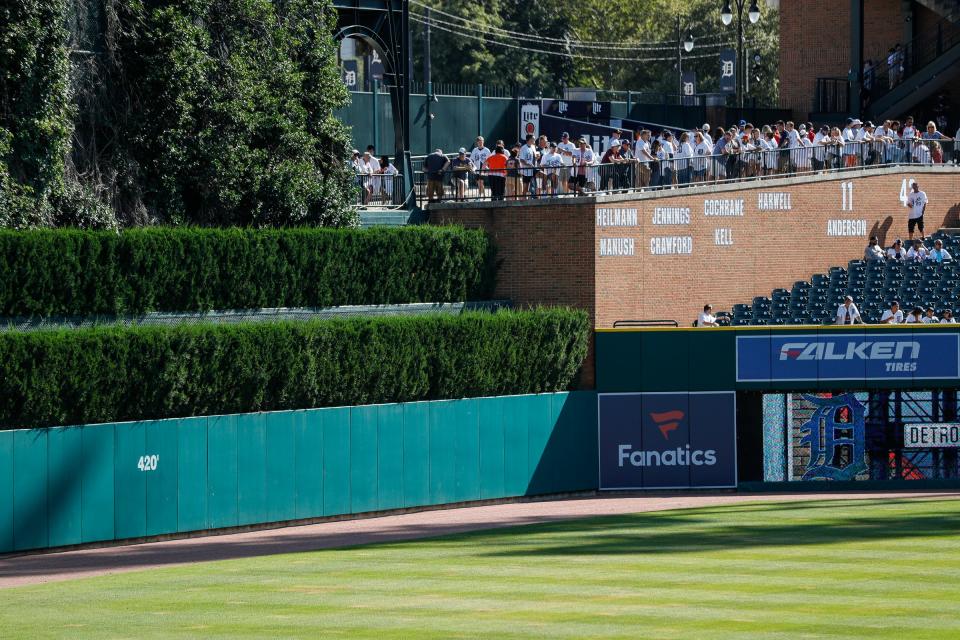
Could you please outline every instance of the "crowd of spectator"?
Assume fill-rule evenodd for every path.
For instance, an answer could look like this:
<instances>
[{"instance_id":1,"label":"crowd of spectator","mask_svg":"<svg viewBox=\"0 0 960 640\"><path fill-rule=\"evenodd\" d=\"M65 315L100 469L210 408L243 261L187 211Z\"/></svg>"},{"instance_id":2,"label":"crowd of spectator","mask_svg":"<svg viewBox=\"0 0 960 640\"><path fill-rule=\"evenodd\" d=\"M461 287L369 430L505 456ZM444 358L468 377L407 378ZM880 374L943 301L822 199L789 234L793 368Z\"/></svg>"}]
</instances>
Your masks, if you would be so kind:
<instances>
[{"instance_id":1,"label":"crowd of spectator","mask_svg":"<svg viewBox=\"0 0 960 640\"><path fill-rule=\"evenodd\" d=\"M743 120L733 126L712 128L708 123L690 131L662 130L655 134L647 128L629 133L615 129L600 154L583 137L573 138L566 131L555 141L529 134L523 142L509 146L500 139L490 148L480 135L470 150L461 147L455 157L447 157L439 148L424 159L425 197L430 201L476 198L496 200L562 196L594 191L661 189L719 180L746 179L770 175L828 171L833 169L882 164L933 164L958 161L945 152L943 143L954 141L930 121L921 132L911 116L902 121L886 120L878 126L851 117L844 128L781 121L759 127Z\"/></svg>"}]
</instances>

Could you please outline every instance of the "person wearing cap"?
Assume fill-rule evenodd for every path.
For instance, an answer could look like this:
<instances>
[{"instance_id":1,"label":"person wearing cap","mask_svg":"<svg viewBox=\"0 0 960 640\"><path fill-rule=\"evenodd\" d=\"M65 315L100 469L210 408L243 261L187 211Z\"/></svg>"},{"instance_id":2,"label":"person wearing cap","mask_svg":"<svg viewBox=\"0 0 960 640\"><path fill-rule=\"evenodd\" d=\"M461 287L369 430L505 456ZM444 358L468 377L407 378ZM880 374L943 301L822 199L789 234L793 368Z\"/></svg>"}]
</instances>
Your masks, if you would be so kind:
<instances>
[{"instance_id":1,"label":"person wearing cap","mask_svg":"<svg viewBox=\"0 0 960 640\"><path fill-rule=\"evenodd\" d=\"M475 147L471 150L469 158L475 170L479 170L485 163L492 153L491 149L485 147L485 141L483 136L477 136L475 140ZM477 187L480 199L485 198L485 176L483 172L478 172L476 178Z\"/></svg>"},{"instance_id":2,"label":"person wearing cap","mask_svg":"<svg viewBox=\"0 0 960 640\"><path fill-rule=\"evenodd\" d=\"M823 125L816 133L812 141L812 145L813 149L812 153L811 162L812 169L817 172L822 172L826 167L826 149L823 142L829 139L829 126Z\"/></svg>"},{"instance_id":3,"label":"person wearing cap","mask_svg":"<svg viewBox=\"0 0 960 640\"><path fill-rule=\"evenodd\" d=\"M675 154L675 166L678 185L686 185L690 183L691 179L691 160L694 156L694 151L693 147L690 143L690 134L687 132L682 132L677 143Z\"/></svg>"},{"instance_id":4,"label":"person wearing cap","mask_svg":"<svg viewBox=\"0 0 960 640\"><path fill-rule=\"evenodd\" d=\"M709 123L704 123L701 128L702 133L704 141L712 147L714 144L714 140L710 133L711 129Z\"/></svg>"},{"instance_id":5,"label":"person wearing cap","mask_svg":"<svg viewBox=\"0 0 960 640\"><path fill-rule=\"evenodd\" d=\"M951 324L957 323L950 308L945 308L941 314L940 323Z\"/></svg>"},{"instance_id":6,"label":"person wearing cap","mask_svg":"<svg viewBox=\"0 0 960 640\"><path fill-rule=\"evenodd\" d=\"M908 238L913 241L914 229L918 228L922 237L924 233L924 214L928 201L926 193L920 190L919 184L915 180L911 186L912 191L907 198L907 205L910 209L908 216Z\"/></svg>"},{"instance_id":7,"label":"person wearing cap","mask_svg":"<svg viewBox=\"0 0 960 640\"><path fill-rule=\"evenodd\" d=\"M879 244L879 240L877 236L872 236L864 252L864 260L868 262L874 260L883 260L885 256L885 252Z\"/></svg>"},{"instance_id":8,"label":"person wearing cap","mask_svg":"<svg viewBox=\"0 0 960 640\"><path fill-rule=\"evenodd\" d=\"M903 262L907 260L907 252L903 247L902 239L897 238L891 247L887 249L886 255L888 259Z\"/></svg>"},{"instance_id":9,"label":"person wearing cap","mask_svg":"<svg viewBox=\"0 0 960 640\"><path fill-rule=\"evenodd\" d=\"M899 306L899 301L893 300L890 304L889 309L885 310L881 316L880 321L881 324L902 324L904 321L904 315Z\"/></svg>"},{"instance_id":10,"label":"person wearing cap","mask_svg":"<svg viewBox=\"0 0 960 640\"><path fill-rule=\"evenodd\" d=\"M540 160L540 165L543 176L543 187L542 194L547 195L556 196L558 193L560 178L560 173L563 162L562 156L558 152L558 147L557 143L549 142L547 150L542 156Z\"/></svg>"},{"instance_id":11,"label":"person wearing cap","mask_svg":"<svg viewBox=\"0 0 960 640\"><path fill-rule=\"evenodd\" d=\"M536 185L535 176L538 159L535 137L531 134L526 136L526 143L519 149L518 158L521 168L520 173L523 187L522 192L517 196L522 198L528 195L536 198Z\"/></svg>"},{"instance_id":12,"label":"person wearing cap","mask_svg":"<svg viewBox=\"0 0 960 640\"><path fill-rule=\"evenodd\" d=\"M455 199L460 200L465 199L470 174L474 171L475 167L467 155L466 149L462 147L458 150L458 155L450 161L450 170L455 193Z\"/></svg>"},{"instance_id":13,"label":"person wearing cap","mask_svg":"<svg viewBox=\"0 0 960 640\"><path fill-rule=\"evenodd\" d=\"M394 193L395 177L399 175L399 172L388 156L382 156L380 160L381 172L383 176L383 185L384 201L389 204L399 204L399 195Z\"/></svg>"},{"instance_id":14,"label":"person wearing cap","mask_svg":"<svg viewBox=\"0 0 960 640\"><path fill-rule=\"evenodd\" d=\"M608 149L616 145L619 147L622 136L622 129L617 128L609 138L607 142L607 147Z\"/></svg>"},{"instance_id":15,"label":"person wearing cap","mask_svg":"<svg viewBox=\"0 0 960 640\"><path fill-rule=\"evenodd\" d=\"M612 143L602 157L600 164L609 166L602 166L601 169L604 173L601 176L601 190L606 190L619 189L623 188L622 184L621 165L626 161L621 154L621 148L622 144L619 140L615 143Z\"/></svg>"},{"instance_id":16,"label":"person wearing cap","mask_svg":"<svg viewBox=\"0 0 960 640\"><path fill-rule=\"evenodd\" d=\"M698 317L695 326L700 327L715 327L719 326L714 315L712 313L713 306L707 303L703 308L703 312Z\"/></svg>"},{"instance_id":17,"label":"person wearing cap","mask_svg":"<svg viewBox=\"0 0 960 640\"><path fill-rule=\"evenodd\" d=\"M908 314L905 319L905 324L916 324L923 323L923 317L924 311L920 306L915 306Z\"/></svg>"},{"instance_id":18,"label":"person wearing cap","mask_svg":"<svg viewBox=\"0 0 960 640\"><path fill-rule=\"evenodd\" d=\"M858 119L852 119L847 128L843 129L842 136L844 143L844 167L853 167L857 166L857 159L859 156L861 139L863 135L862 128L862 122Z\"/></svg>"},{"instance_id":19,"label":"person wearing cap","mask_svg":"<svg viewBox=\"0 0 960 640\"><path fill-rule=\"evenodd\" d=\"M633 151L637 169L636 174L636 186L642 188L649 187L651 175L650 162L654 159L650 151L650 140L651 132L645 128L635 133L635 139Z\"/></svg>"},{"instance_id":20,"label":"person wearing cap","mask_svg":"<svg viewBox=\"0 0 960 640\"><path fill-rule=\"evenodd\" d=\"M577 147L570 139L569 132L562 132L561 136L561 140L557 145L556 152L561 156L562 166L559 173L559 184L561 194L569 193L572 174L572 169L574 162L573 158Z\"/></svg>"},{"instance_id":21,"label":"person wearing cap","mask_svg":"<svg viewBox=\"0 0 960 640\"><path fill-rule=\"evenodd\" d=\"M672 134L670 130L664 130L661 135L662 139L659 151L657 157L660 162L660 183L663 188L672 188L674 176L673 171L673 164L671 160L675 156L675 151Z\"/></svg>"},{"instance_id":22,"label":"person wearing cap","mask_svg":"<svg viewBox=\"0 0 960 640\"><path fill-rule=\"evenodd\" d=\"M373 197L375 190L379 188L379 179L375 177L375 166L379 168L379 163L372 156L370 151L365 151L360 158L358 168L358 173L360 176L363 192L362 199L363 204L369 204Z\"/></svg>"},{"instance_id":23,"label":"person wearing cap","mask_svg":"<svg viewBox=\"0 0 960 640\"><path fill-rule=\"evenodd\" d=\"M938 324L940 321L938 317L936 317L934 308L929 305L926 309L925 313L921 319L921 323L926 324Z\"/></svg>"},{"instance_id":24,"label":"person wearing cap","mask_svg":"<svg viewBox=\"0 0 960 640\"><path fill-rule=\"evenodd\" d=\"M846 295L843 303L837 308L836 320L835 324L840 325L844 325L863 324L858 308L853 302L852 296Z\"/></svg>"},{"instance_id":25,"label":"person wearing cap","mask_svg":"<svg viewBox=\"0 0 960 640\"><path fill-rule=\"evenodd\" d=\"M363 205L368 203L371 193L371 189L369 173L369 166L356 148L351 151L351 167L355 175L355 181L361 192L360 200Z\"/></svg>"},{"instance_id":26,"label":"person wearing cap","mask_svg":"<svg viewBox=\"0 0 960 640\"><path fill-rule=\"evenodd\" d=\"M712 152L712 145L706 141L705 134L701 131L697 131L694 137L693 154L694 152L693 169L693 175L692 179L694 183L706 181L707 177L707 171L708 159Z\"/></svg>"},{"instance_id":27,"label":"person wearing cap","mask_svg":"<svg viewBox=\"0 0 960 640\"><path fill-rule=\"evenodd\" d=\"M912 245L907 252L907 260L912 261L921 262L926 260L928 255L928 250L920 239L912 240Z\"/></svg>"},{"instance_id":28,"label":"person wearing cap","mask_svg":"<svg viewBox=\"0 0 960 640\"><path fill-rule=\"evenodd\" d=\"M585 138L581 137L577 140L578 147L573 156L574 162L574 173L572 181L573 191L578 194L583 192L593 180L593 166L595 162L595 155L592 148L587 144Z\"/></svg>"},{"instance_id":29,"label":"person wearing cap","mask_svg":"<svg viewBox=\"0 0 960 640\"><path fill-rule=\"evenodd\" d=\"M438 202L442 200L444 196L443 178L450 163L439 147L434 152L425 158L423 164L423 169L427 177L427 194L428 202Z\"/></svg>"}]
</instances>

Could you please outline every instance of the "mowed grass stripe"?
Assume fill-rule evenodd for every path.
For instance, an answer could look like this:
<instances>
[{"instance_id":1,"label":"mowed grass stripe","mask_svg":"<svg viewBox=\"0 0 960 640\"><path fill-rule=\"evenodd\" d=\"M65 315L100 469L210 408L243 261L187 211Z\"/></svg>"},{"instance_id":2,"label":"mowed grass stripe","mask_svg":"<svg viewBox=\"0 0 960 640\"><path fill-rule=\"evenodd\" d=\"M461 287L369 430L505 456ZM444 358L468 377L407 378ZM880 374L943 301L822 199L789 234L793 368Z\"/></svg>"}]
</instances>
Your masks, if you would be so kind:
<instances>
[{"instance_id":1,"label":"mowed grass stripe","mask_svg":"<svg viewBox=\"0 0 960 640\"><path fill-rule=\"evenodd\" d=\"M880 500L736 505L584 520L506 529L418 541L210 563L4 590L0 618L0 636L5 638L90 637L552 638L889 638L960 638L960 500Z\"/></svg>"}]
</instances>

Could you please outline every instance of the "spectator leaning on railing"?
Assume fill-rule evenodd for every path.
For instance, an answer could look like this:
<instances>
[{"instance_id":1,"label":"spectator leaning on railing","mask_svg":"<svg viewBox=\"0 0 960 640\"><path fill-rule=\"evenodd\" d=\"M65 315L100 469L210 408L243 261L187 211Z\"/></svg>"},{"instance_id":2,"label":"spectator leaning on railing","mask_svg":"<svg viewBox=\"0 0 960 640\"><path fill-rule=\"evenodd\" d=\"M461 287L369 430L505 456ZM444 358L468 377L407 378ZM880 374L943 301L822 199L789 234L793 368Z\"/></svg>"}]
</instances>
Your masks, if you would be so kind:
<instances>
[{"instance_id":1,"label":"spectator leaning on railing","mask_svg":"<svg viewBox=\"0 0 960 640\"><path fill-rule=\"evenodd\" d=\"M444 173L447 169L449 165L449 161L443 154L442 149L438 148L424 160L424 169L427 179L427 197L429 202L437 202L443 199L444 192L443 183Z\"/></svg>"}]
</instances>

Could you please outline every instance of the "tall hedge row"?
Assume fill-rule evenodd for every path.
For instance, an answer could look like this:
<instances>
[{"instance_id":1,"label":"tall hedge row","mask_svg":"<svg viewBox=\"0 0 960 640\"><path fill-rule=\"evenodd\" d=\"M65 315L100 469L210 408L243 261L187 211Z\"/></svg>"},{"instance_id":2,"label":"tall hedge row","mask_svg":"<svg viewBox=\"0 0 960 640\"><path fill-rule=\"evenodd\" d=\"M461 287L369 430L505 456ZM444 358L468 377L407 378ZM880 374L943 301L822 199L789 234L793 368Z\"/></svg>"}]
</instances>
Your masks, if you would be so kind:
<instances>
[{"instance_id":1,"label":"tall hedge row","mask_svg":"<svg viewBox=\"0 0 960 640\"><path fill-rule=\"evenodd\" d=\"M341 320L174 327L111 327L86 330L0 333L0 428L18 428L302 408L557 391L568 388L587 353L589 322L585 312L563 309L527 311Z\"/></svg>"},{"instance_id":2,"label":"tall hedge row","mask_svg":"<svg viewBox=\"0 0 960 640\"><path fill-rule=\"evenodd\" d=\"M452 227L423 226L398 228L354 229L298 228L286 229L213 229L160 227L132 229L120 232L68 230L0 231L0 316L117 314L170 311L459 301L484 298L493 285L492 244L483 232Z\"/></svg>"}]
</instances>

